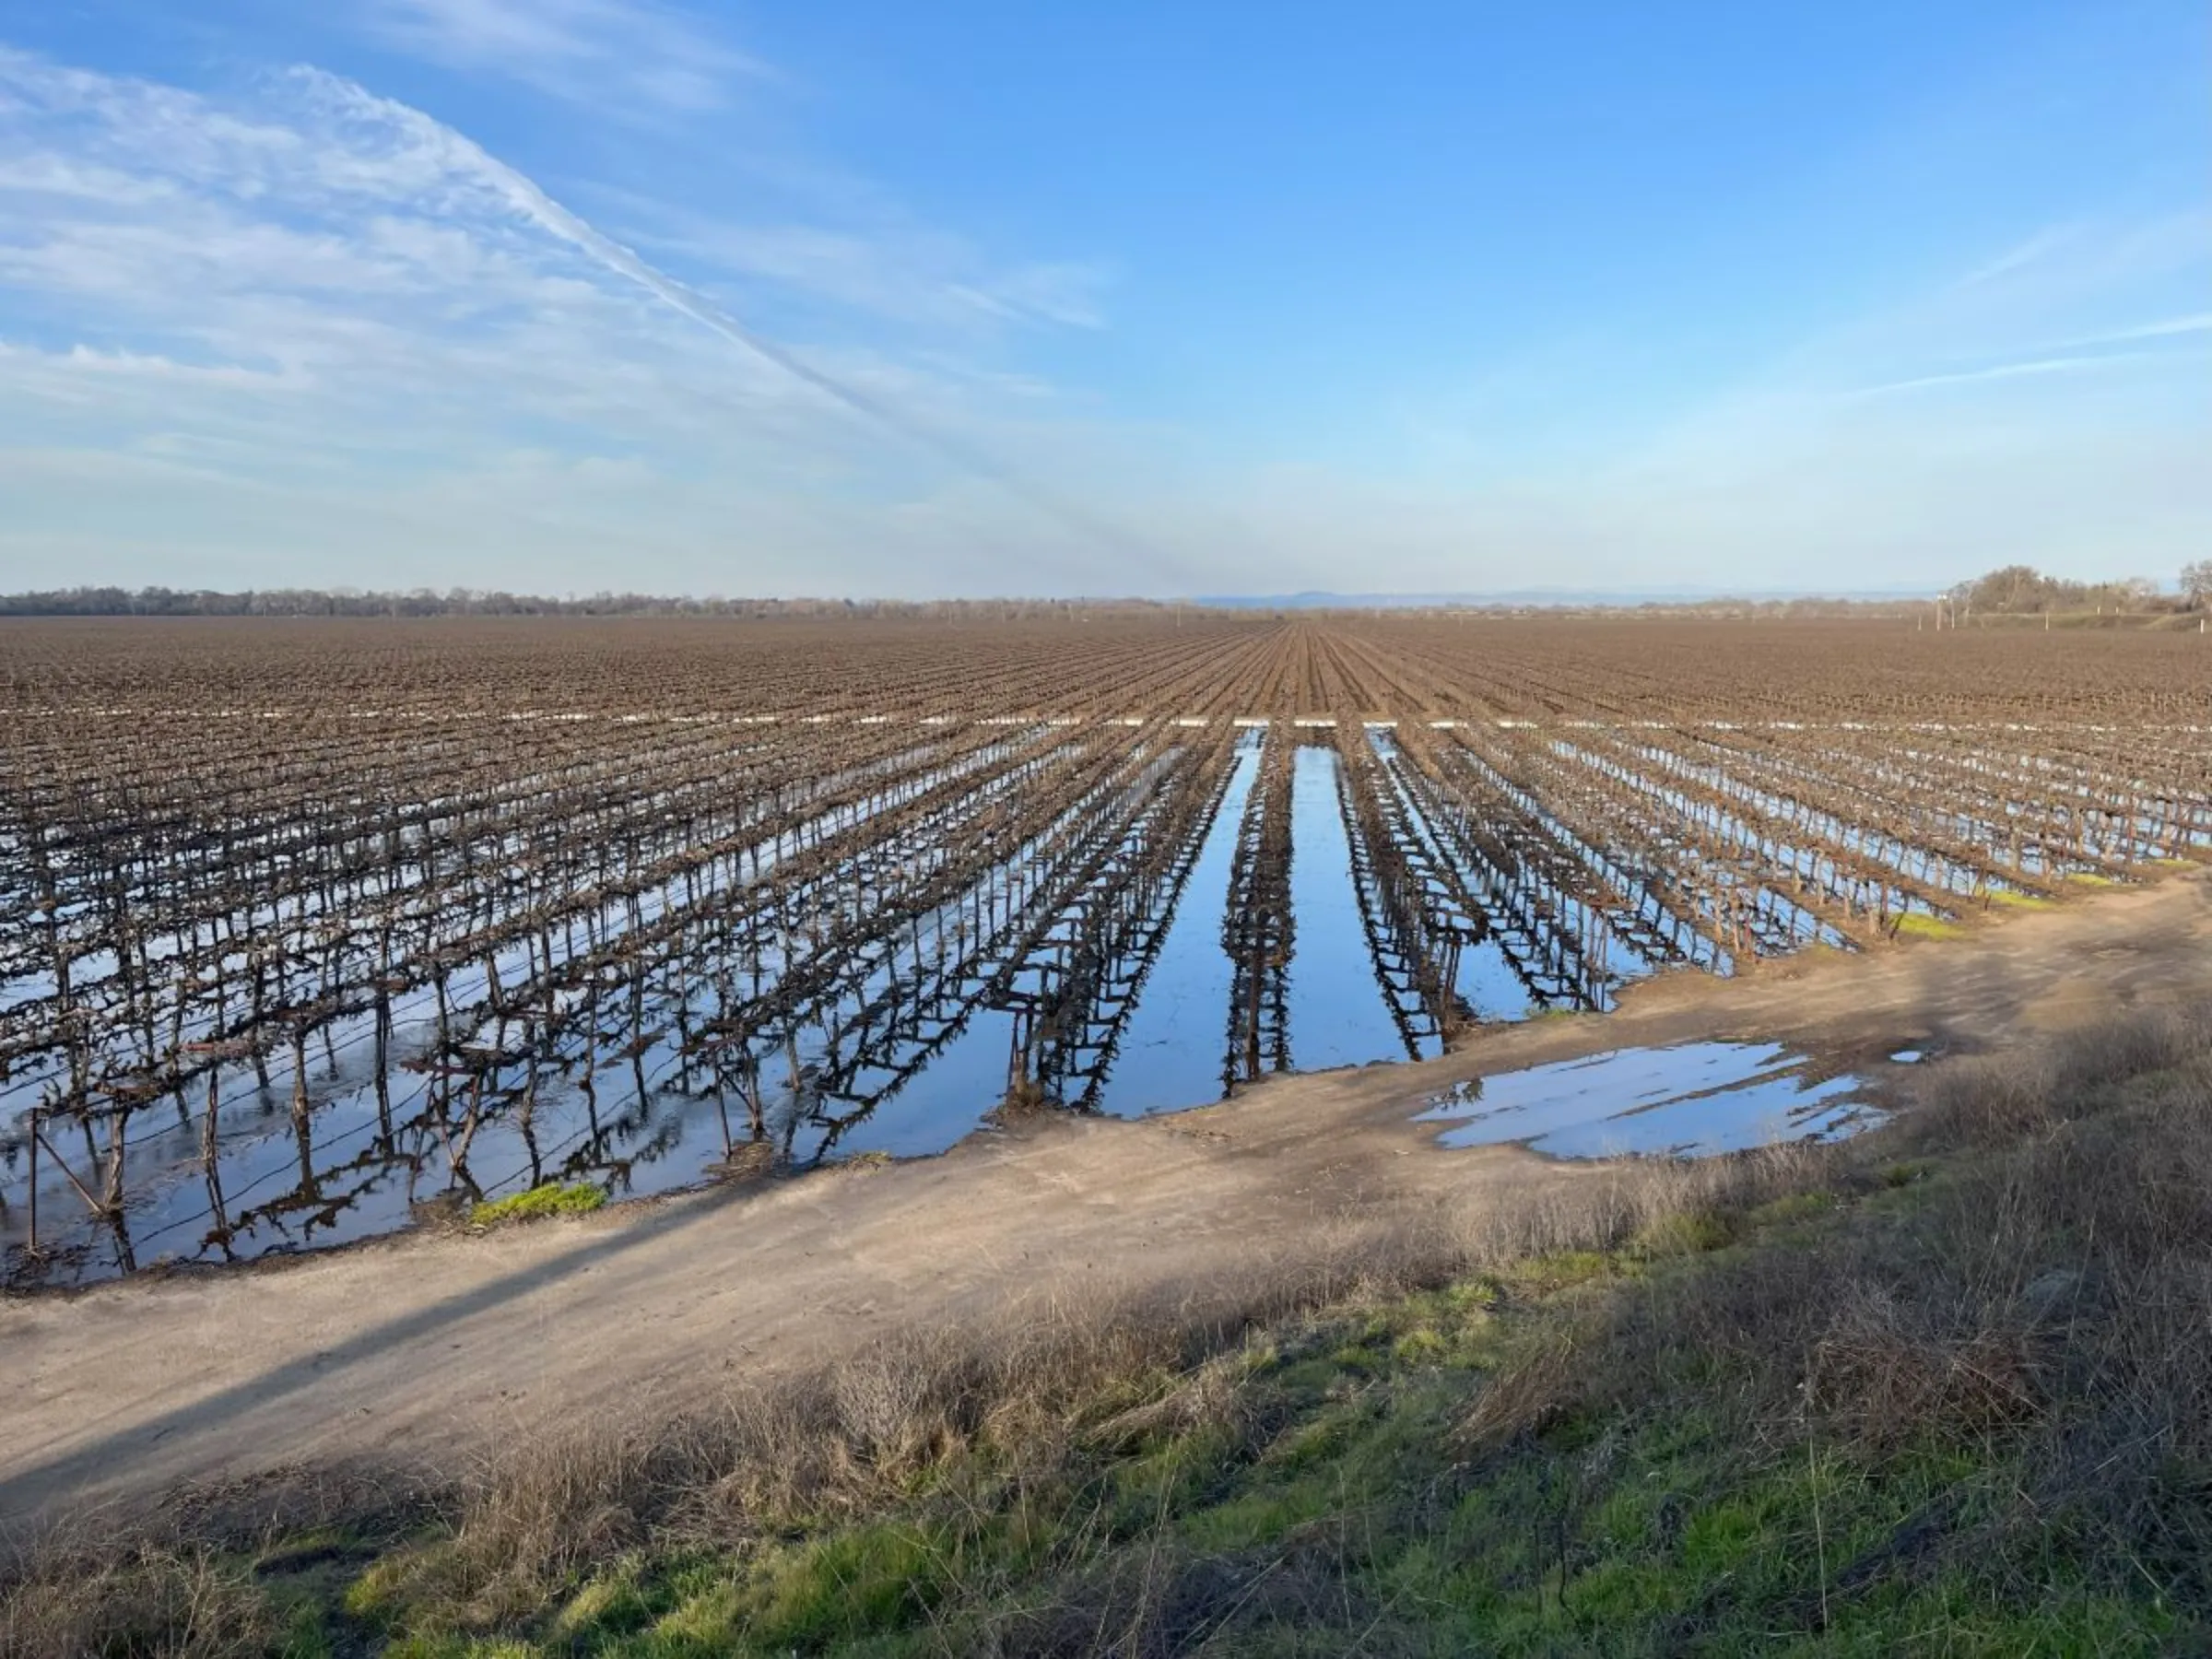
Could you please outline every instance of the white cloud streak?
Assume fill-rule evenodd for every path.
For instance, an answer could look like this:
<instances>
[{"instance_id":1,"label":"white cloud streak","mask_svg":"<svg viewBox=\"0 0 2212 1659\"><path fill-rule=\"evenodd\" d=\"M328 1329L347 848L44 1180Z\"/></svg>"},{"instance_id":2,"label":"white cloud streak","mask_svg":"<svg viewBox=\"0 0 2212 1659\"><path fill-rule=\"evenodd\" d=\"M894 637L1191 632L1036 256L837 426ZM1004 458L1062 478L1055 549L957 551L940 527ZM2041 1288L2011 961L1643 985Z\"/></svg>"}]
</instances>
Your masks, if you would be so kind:
<instances>
[{"instance_id":1,"label":"white cloud streak","mask_svg":"<svg viewBox=\"0 0 2212 1659\"><path fill-rule=\"evenodd\" d=\"M977 443L861 385L828 371L757 331L674 279L552 198L532 180L490 156L472 142L418 112L320 72L301 71L300 76L319 98L356 122L386 124L409 136L424 154L435 157L445 177L476 184L521 218L635 285L709 333L759 358L831 401L967 472L988 480L1071 531L1137 560L1152 574L1162 573L1159 557L1135 538L1087 508L1048 488Z\"/></svg>"},{"instance_id":2,"label":"white cloud streak","mask_svg":"<svg viewBox=\"0 0 2212 1659\"><path fill-rule=\"evenodd\" d=\"M1150 554L1024 461L1056 419L1051 389L944 349L974 331L889 356L860 337L799 351L751 327L441 123L320 70L291 71L240 104L0 53L0 210L17 228L0 245L0 442L74 439L81 454L149 455L186 436L206 447L209 476L357 491L364 476L383 478L387 499L443 498L488 513L493 500L527 490L534 520L575 494L577 519L548 544L573 547L585 522L615 544L621 533L581 504L585 495L629 494L639 507L631 535L660 520L667 543L726 540L732 513L784 526L752 581L769 588L824 574L819 539L791 527L816 510L853 544L832 564L855 586L876 586L911 554L894 503L929 494L947 465L990 481L1018 504L969 500L964 514L1017 518L1031 543L1057 548L1070 570L1126 571ZM511 457L538 452L566 458L522 482ZM454 494L452 480L473 474L485 487ZM446 542L481 536L458 522Z\"/></svg>"},{"instance_id":3,"label":"white cloud streak","mask_svg":"<svg viewBox=\"0 0 2212 1659\"><path fill-rule=\"evenodd\" d=\"M1993 365L1974 370L1925 375L1859 389L1857 395L1872 397L1952 386L1970 385L2005 380L2102 370L2138 360L2144 354L2114 353L2095 356L2054 357Z\"/></svg>"},{"instance_id":4,"label":"white cloud streak","mask_svg":"<svg viewBox=\"0 0 2212 1659\"><path fill-rule=\"evenodd\" d=\"M759 60L727 46L677 11L641 0L370 0L361 16L366 29L388 44L454 67L516 79L551 96L648 119L716 109L729 100L734 86L774 78Z\"/></svg>"},{"instance_id":5,"label":"white cloud streak","mask_svg":"<svg viewBox=\"0 0 2212 1659\"><path fill-rule=\"evenodd\" d=\"M2052 349L2065 350L2103 345L2169 339L2198 334L2212 333L2212 312L2170 318L2067 339L2055 343Z\"/></svg>"}]
</instances>

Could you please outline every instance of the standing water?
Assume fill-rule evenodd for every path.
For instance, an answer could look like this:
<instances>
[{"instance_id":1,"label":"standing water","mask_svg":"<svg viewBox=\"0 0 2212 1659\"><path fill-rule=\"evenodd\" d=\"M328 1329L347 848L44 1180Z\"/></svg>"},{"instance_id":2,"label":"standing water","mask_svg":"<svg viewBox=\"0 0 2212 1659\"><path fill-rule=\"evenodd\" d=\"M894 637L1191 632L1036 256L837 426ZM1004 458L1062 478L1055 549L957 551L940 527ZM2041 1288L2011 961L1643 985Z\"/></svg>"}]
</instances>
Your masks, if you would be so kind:
<instances>
[{"instance_id":1,"label":"standing water","mask_svg":"<svg viewBox=\"0 0 2212 1659\"><path fill-rule=\"evenodd\" d=\"M1297 930L1289 973L1289 1002L1292 1056L1297 1069L1306 1072L1407 1056L1407 1046L1383 998L1353 888L1351 854L1337 787L1338 756L1333 748L1306 745L1295 753L1292 790L1292 912Z\"/></svg>"},{"instance_id":2,"label":"standing water","mask_svg":"<svg viewBox=\"0 0 2212 1659\"><path fill-rule=\"evenodd\" d=\"M1637 1154L1702 1156L1788 1140L1839 1138L1879 1121L1882 1114L1861 1102L1861 1080L1852 1076L1820 1077L1805 1058L1779 1045L1716 1041L1618 1051L1473 1079L1430 1102L1419 1120L1455 1124L1438 1137L1447 1147L1519 1143L1556 1157L1594 1158Z\"/></svg>"},{"instance_id":3,"label":"standing water","mask_svg":"<svg viewBox=\"0 0 2212 1659\"><path fill-rule=\"evenodd\" d=\"M1099 1101L1101 1111L1126 1117L1213 1101L1227 1093L1221 1053L1233 971L1222 942L1231 868L1240 826L1259 767L1260 754L1256 733L1236 749L1229 788L1210 825L1160 952L1148 976Z\"/></svg>"}]
</instances>

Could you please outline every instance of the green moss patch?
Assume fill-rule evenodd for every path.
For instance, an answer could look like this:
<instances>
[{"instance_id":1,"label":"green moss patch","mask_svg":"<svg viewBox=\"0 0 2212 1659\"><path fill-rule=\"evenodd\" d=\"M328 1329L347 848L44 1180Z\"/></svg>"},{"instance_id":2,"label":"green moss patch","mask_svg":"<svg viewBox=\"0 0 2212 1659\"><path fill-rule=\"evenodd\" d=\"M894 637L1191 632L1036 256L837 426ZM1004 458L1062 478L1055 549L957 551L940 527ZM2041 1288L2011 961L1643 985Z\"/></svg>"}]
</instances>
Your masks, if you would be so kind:
<instances>
[{"instance_id":1,"label":"green moss patch","mask_svg":"<svg viewBox=\"0 0 2212 1659\"><path fill-rule=\"evenodd\" d=\"M568 1185L549 1183L499 1199L480 1202L470 1210L470 1224L484 1229L512 1221L528 1221L554 1216L588 1214L602 1208L607 1200L605 1192L598 1187L581 1182Z\"/></svg>"}]
</instances>

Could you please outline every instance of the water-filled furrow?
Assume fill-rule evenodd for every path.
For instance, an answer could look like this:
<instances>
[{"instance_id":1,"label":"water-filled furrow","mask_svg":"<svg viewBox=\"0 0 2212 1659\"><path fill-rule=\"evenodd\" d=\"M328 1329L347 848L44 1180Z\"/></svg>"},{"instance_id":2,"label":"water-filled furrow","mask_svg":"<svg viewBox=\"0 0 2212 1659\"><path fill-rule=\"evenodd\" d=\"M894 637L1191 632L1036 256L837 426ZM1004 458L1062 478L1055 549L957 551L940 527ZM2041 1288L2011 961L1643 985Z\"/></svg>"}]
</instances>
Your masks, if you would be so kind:
<instances>
[{"instance_id":1,"label":"water-filled furrow","mask_svg":"<svg viewBox=\"0 0 2212 1659\"><path fill-rule=\"evenodd\" d=\"M1225 1073L1221 1049L1222 1010L1232 1004L1233 968L1221 942L1229 921L1232 864L1260 763L1261 733L1247 732L1232 752L1229 774L1186 878L1185 887L1143 991L1130 1013L1098 1107L1117 1115L1135 1116L1219 1099L1234 1080Z\"/></svg>"},{"instance_id":2,"label":"water-filled furrow","mask_svg":"<svg viewBox=\"0 0 2212 1659\"><path fill-rule=\"evenodd\" d=\"M403 989L422 980L439 959L519 959L524 943L511 936L523 923L541 921L548 907L567 912L570 923L636 925L656 920L682 888L695 901L703 871L707 890L759 879L798 847L850 831L874 816L959 779L1004 766L1019 747L1011 741L990 744L951 764L882 785L876 794L841 801L760 837L742 833L725 849L694 849L678 872L663 876L605 868L589 887L553 890L507 880L495 865L481 880L453 882L440 906L426 915L369 906L335 934L287 929L275 907L256 907L242 931L208 924L208 949L199 971L145 1009L144 1022L170 1034L171 1051L229 1035L226 1025L250 1008L256 1027L307 1006L336 1018L362 1011L371 984ZM77 1021L108 1024L106 1052L65 1051L53 1039L59 1023L50 1011L24 999L0 1016L0 1053L10 1060L8 1082L0 1085L0 1122L18 1113L52 1078L70 1069L88 1077L154 1068L129 1052L142 1021L121 1026L106 998L80 993L73 973L68 1001ZM188 1063L163 1065L173 1080L188 1080L200 1068ZM105 982L110 993L128 989L111 973ZM191 955L202 958L195 924ZM289 978L295 970L305 976L296 992ZM274 962L273 980L257 964Z\"/></svg>"},{"instance_id":3,"label":"water-filled furrow","mask_svg":"<svg viewBox=\"0 0 2212 1659\"><path fill-rule=\"evenodd\" d=\"M1641 817L1644 829L1677 821L1690 827L1711 849L1734 857L1761 873L1774 873L1794 884L1794 892L1783 895L1761 880L1788 927L1786 948L1817 942L1839 948L1853 947L1849 935L1821 916L1818 905L1843 911L1847 924L1911 909L1939 914L1930 902L1888 882L1856 877L1815 841L1793 837L1794 825L1778 830L1771 818L1750 818L1657 782L1611 756L1564 741L1553 743L1553 752L1594 770L1659 809L1659 817Z\"/></svg>"},{"instance_id":4,"label":"water-filled furrow","mask_svg":"<svg viewBox=\"0 0 2212 1659\"><path fill-rule=\"evenodd\" d=\"M1811 792L1831 793L1833 786L1812 772L1792 769L1788 774L1805 794L1766 789L1730 771L1724 764L1704 764L1654 745L1638 744L1630 751L1642 761L1738 800L1764 817L1790 824L1799 835L1817 838L1865 866L1853 884L1869 888L1883 913L1940 909L1927 899L1894 883L1890 877L1909 877L1947 893L1971 894L1977 877L1985 886L1995 878L1974 867L1946 859L1935 849L1914 846L1893 835L1842 818L1806 798ZM1797 850L1801 858L1818 860L1822 850L1806 845ZM1847 888L1842 896L1855 903L1862 896ZM1834 855L1830 853L1830 874L1836 874ZM1722 751L1740 760L1741 751Z\"/></svg>"},{"instance_id":5,"label":"water-filled furrow","mask_svg":"<svg viewBox=\"0 0 2212 1659\"><path fill-rule=\"evenodd\" d=\"M1570 747L1555 739L1516 743L1509 763L1529 778L1529 788L1559 803L1571 803L1584 827L1581 833L1584 845L1622 844L1638 849L1652 868L1667 871L1667 885L1682 894L1705 930L1724 940L1733 953L1781 954L1824 937L1818 917L1763 877L1777 871L1780 864L1740 833L1742 827L1707 812L1668 812L1634 781L1577 767Z\"/></svg>"},{"instance_id":6,"label":"water-filled furrow","mask_svg":"<svg viewBox=\"0 0 2212 1659\"><path fill-rule=\"evenodd\" d=\"M1298 1067L1308 1071L1406 1056L1409 1050L1378 979L1352 877L1352 850L1337 790L1338 754L1333 747L1303 743L1294 750L1290 781L1291 845L1297 849L1290 869L1290 908L1297 920L1297 952L1288 969L1288 1008Z\"/></svg>"}]
</instances>

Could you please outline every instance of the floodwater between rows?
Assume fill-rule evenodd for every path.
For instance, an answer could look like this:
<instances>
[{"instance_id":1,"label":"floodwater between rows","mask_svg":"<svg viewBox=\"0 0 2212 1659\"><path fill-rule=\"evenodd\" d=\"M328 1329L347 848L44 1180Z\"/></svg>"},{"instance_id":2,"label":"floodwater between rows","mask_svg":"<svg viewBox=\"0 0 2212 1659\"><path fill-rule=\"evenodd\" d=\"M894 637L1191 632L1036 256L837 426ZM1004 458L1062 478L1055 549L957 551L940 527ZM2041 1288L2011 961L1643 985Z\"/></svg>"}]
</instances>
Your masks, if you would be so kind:
<instances>
[{"instance_id":1,"label":"floodwater between rows","mask_svg":"<svg viewBox=\"0 0 2212 1659\"><path fill-rule=\"evenodd\" d=\"M1409 1055L1372 967L1366 933L1352 886L1351 849L1338 796L1338 757L1333 749L1304 746L1295 755L1292 785L1292 914L1297 934L1288 967L1290 1051L1297 1070L1319 1070ZM1431 1041L1429 1054L1441 1048Z\"/></svg>"},{"instance_id":2,"label":"floodwater between rows","mask_svg":"<svg viewBox=\"0 0 2212 1659\"><path fill-rule=\"evenodd\" d=\"M214 1261L345 1242L551 1182L589 1182L617 1199L676 1190L725 1171L794 1171L856 1156L940 1153L985 1124L1033 1070L1035 1030L984 968L1001 940L1052 916L1001 871L882 942L852 985L761 1057L742 1095L680 1042L666 1020L634 1042L578 1045L555 1057L500 1064L471 1084L435 1062L440 1032L427 988L395 999L387 1068L380 1077L366 1015L318 1035L306 1050L307 1113L295 1113L291 1055L269 1054L266 1081L236 1064L222 1075L212 1179L206 1156L204 1097L156 1100L128 1118L122 1156L123 1215L94 1219L79 1189L114 1156L106 1128L51 1121L37 1186L43 1261L27 1261L30 1164L21 1095L0 1094L0 1241L17 1280L67 1284L169 1259ZM1153 891L1146 912L1038 1102L1135 1117L1223 1099L1245 1075L1230 1008L1234 969L1224 929L1240 831L1262 770L1257 735L1224 757L1216 807ZM1701 1059L1678 1053L1656 1063L1624 1055L1487 1082L1479 1098L1440 1107L1448 1146L1511 1138L1555 1154L1716 1150L1777 1135L1836 1133L1865 1115L1831 1080L1806 1085L1780 1055ZM1292 947L1283 971L1290 1066L1304 1072L1439 1053L1441 1039L1394 1009L1357 893L1336 752L1312 743L1294 751L1290 784ZM1497 943L1484 939L1459 957L1457 988L1468 1017L1503 1022L1540 1010L1544 999ZM462 977L452 988L456 1007L489 994ZM497 965L507 983L530 965L520 957ZM482 1043L495 1055L508 1046L487 1020Z\"/></svg>"},{"instance_id":3,"label":"floodwater between rows","mask_svg":"<svg viewBox=\"0 0 2212 1659\"><path fill-rule=\"evenodd\" d=\"M1232 970L1222 942L1238 830L1258 771L1259 751L1249 743L1235 751L1229 786L1201 844L1199 854L1109 1073L1100 1106L1114 1115L1131 1117L1218 1100L1230 1085L1226 1054Z\"/></svg>"}]
</instances>

